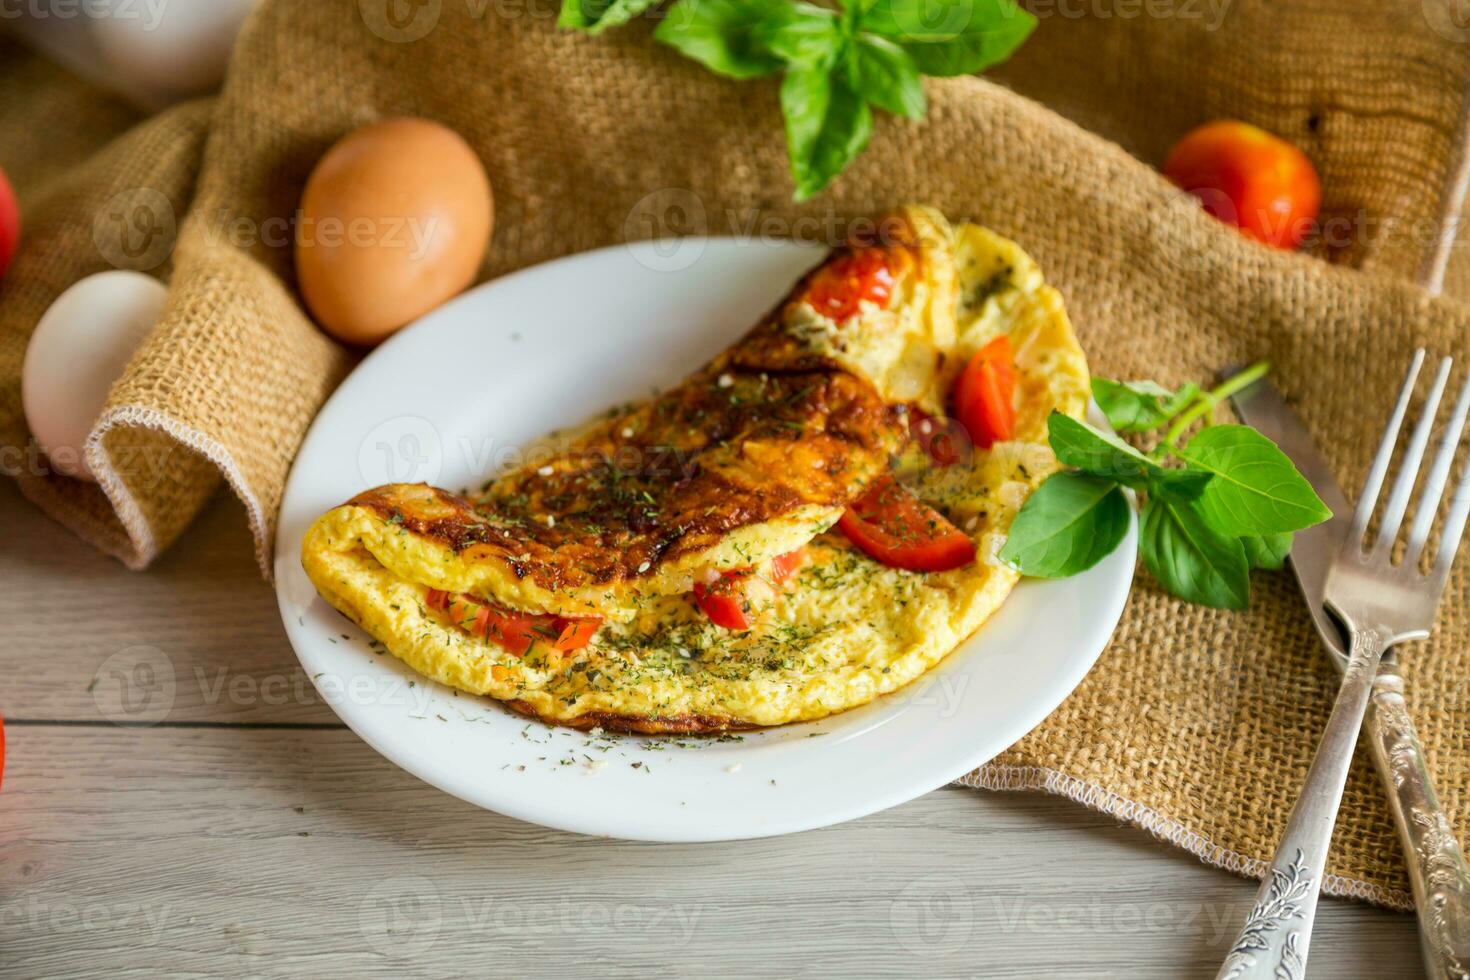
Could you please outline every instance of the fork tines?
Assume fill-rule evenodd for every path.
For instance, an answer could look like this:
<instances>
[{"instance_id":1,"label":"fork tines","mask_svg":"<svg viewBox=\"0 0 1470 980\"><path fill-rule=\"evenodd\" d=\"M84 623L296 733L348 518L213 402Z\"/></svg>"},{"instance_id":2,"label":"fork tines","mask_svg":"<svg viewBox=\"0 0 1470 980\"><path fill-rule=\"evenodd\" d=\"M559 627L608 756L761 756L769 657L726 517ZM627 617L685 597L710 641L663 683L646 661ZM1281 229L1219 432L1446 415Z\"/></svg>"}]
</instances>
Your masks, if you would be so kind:
<instances>
[{"instance_id":1,"label":"fork tines","mask_svg":"<svg viewBox=\"0 0 1470 980\"><path fill-rule=\"evenodd\" d=\"M1402 458L1374 543L1367 553L1386 561L1391 554L1406 515L1451 370L1452 358L1443 357ZM1418 501L1401 566L1405 571L1417 568L1441 502L1470 411L1470 376L1462 385ZM1391 463L1426 352L1420 348L1414 354L1390 421L1369 472L1347 540L1362 544ZM1440 588L1451 566L1470 512L1470 466L1467 466L1453 495L1430 574Z\"/></svg>"}]
</instances>

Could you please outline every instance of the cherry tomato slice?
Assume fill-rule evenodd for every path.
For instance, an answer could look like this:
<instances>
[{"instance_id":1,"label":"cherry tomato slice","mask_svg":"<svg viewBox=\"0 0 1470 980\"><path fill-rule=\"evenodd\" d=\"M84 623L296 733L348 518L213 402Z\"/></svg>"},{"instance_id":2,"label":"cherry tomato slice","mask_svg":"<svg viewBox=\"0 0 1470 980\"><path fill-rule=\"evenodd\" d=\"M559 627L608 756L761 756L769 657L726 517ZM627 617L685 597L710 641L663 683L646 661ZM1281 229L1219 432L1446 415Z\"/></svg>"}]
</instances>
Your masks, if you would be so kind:
<instances>
[{"instance_id":1,"label":"cherry tomato slice","mask_svg":"<svg viewBox=\"0 0 1470 980\"><path fill-rule=\"evenodd\" d=\"M715 625L738 631L748 630L751 626L746 607L745 584L749 576L748 572L723 573L714 583L695 582L693 591L697 605Z\"/></svg>"},{"instance_id":2,"label":"cherry tomato slice","mask_svg":"<svg viewBox=\"0 0 1470 980\"><path fill-rule=\"evenodd\" d=\"M588 617L582 618L558 617L556 622L559 629L559 634L553 645L558 651L571 652L583 648L589 644L600 625L600 619Z\"/></svg>"},{"instance_id":3,"label":"cherry tomato slice","mask_svg":"<svg viewBox=\"0 0 1470 980\"><path fill-rule=\"evenodd\" d=\"M488 628L489 607L466 596L450 594L445 601L445 611L449 620L461 629L476 636L484 637Z\"/></svg>"},{"instance_id":4,"label":"cherry tomato slice","mask_svg":"<svg viewBox=\"0 0 1470 980\"><path fill-rule=\"evenodd\" d=\"M743 568L725 571L712 583L696 582L693 590L696 604L713 623L727 629L743 631L750 628L748 587L755 576L751 569ZM772 585L779 586L789 579L806 561L806 549L801 548L772 558L769 567L769 580Z\"/></svg>"},{"instance_id":5,"label":"cherry tomato slice","mask_svg":"<svg viewBox=\"0 0 1470 980\"><path fill-rule=\"evenodd\" d=\"M816 311L840 324L858 312L863 300L885 307L891 297L895 278L884 249L870 247L856 249L831 261L814 276L806 298Z\"/></svg>"},{"instance_id":6,"label":"cherry tomato slice","mask_svg":"<svg viewBox=\"0 0 1470 980\"><path fill-rule=\"evenodd\" d=\"M431 589L427 591L426 603L430 608L444 612L455 625L474 636L491 639L517 656L522 656L539 640L562 652L571 652L587 646L600 626L601 620L596 617L569 617L514 612L483 603L469 596Z\"/></svg>"},{"instance_id":7,"label":"cherry tomato slice","mask_svg":"<svg viewBox=\"0 0 1470 980\"><path fill-rule=\"evenodd\" d=\"M1185 135L1171 151L1161 171L1174 184L1198 198L1207 212L1266 245L1295 250L1315 225L1321 201L1321 183L1312 163L1299 148L1267 131L1240 121L1220 120L1199 127Z\"/></svg>"},{"instance_id":8,"label":"cherry tomato slice","mask_svg":"<svg viewBox=\"0 0 1470 980\"><path fill-rule=\"evenodd\" d=\"M517 656L522 656L538 641L546 642L559 634L550 627L550 618L510 613L485 607L486 612L485 631L482 635L495 642Z\"/></svg>"},{"instance_id":9,"label":"cherry tomato slice","mask_svg":"<svg viewBox=\"0 0 1470 980\"><path fill-rule=\"evenodd\" d=\"M1014 387L1016 382L1009 336L1003 335L989 342L975 354L957 380L952 393L955 414L975 445L984 449L1013 437L1015 428Z\"/></svg>"},{"instance_id":10,"label":"cherry tomato slice","mask_svg":"<svg viewBox=\"0 0 1470 980\"><path fill-rule=\"evenodd\" d=\"M780 555L771 560L770 569L770 578L773 584L780 585L792 576L805 563L807 555L804 548L800 548L791 552Z\"/></svg>"},{"instance_id":11,"label":"cherry tomato slice","mask_svg":"<svg viewBox=\"0 0 1470 980\"><path fill-rule=\"evenodd\" d=\"M838 525L851 541L865 553L886 566L915 571L941 571L962 567L975 559L976 547L971 539L890 477L885 477L871 487L867 493L846 510Z\"/></svg>"}]
</instances>

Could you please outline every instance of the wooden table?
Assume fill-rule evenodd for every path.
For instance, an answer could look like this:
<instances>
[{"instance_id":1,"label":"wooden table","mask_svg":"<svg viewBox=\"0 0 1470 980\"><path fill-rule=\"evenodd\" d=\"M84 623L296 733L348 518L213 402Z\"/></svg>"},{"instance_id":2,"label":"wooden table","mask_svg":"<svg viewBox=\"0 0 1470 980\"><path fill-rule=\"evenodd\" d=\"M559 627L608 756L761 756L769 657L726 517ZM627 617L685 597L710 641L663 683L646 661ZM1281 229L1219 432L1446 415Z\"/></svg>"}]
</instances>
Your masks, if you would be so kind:
<instances>
[{"instance_id":1,"label":"wooden table","mask_svg":"<svg viewBox=\"0 0 1470 980\"><path fill-rule=\"evenodd\" d=\"M8 753L0 802L0 976L425 976L458 973L520 977L952 976L1078 978L1211 978L1256 887L1061 798L950 788L850 824L777 839L710 845L651 845L582 838L529 825L463 804L395 768L340 725L297 666L279 622L273 593L256 573L241 508L223 495L152 571L137 575L94 553L23 500L9 480L0 480L0 705L6 719ZM1330 899L1320 913L1311 963L1314 978L1421 977L1413 918Z\"/></svg>"}]
</instances>

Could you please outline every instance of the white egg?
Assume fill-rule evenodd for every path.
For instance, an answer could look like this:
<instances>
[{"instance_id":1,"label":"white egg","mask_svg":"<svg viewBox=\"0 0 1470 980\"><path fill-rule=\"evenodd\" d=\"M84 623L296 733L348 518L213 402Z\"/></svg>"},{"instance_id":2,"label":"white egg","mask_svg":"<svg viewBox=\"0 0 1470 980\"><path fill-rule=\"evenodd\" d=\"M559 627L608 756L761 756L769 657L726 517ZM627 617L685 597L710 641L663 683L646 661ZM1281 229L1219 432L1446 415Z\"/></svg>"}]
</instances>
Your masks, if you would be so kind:
<instances>
[{"instance_id":1,"label":"white egg","mask_svg":"<svg viewBox=\"0 0 1470 980\"><path fill-rule=\"evenodd\" d=\"M216 89L223 79L236 35L255 0L109 0L95 12L91 25L92 35L108 70L131 86L139 84L160 98L169 99L186 97Z\"/></svg>"},{"instance_id":2,"label":"white egg","mask_svg":"<svg viewBox=\"0 0 1470 980\"><path fill-rule=\"evenodd\" d=\"M82 447L100 415L111 388L123 372L130 358L157 322L167 297L167 289L156 280L135 271L118 270L97 274L77 282L56 299L40 320L28 345L22 369L22 401L27 424L56 471L78 479L96 480L82 456Z\"/></svg>"}]
</instances>

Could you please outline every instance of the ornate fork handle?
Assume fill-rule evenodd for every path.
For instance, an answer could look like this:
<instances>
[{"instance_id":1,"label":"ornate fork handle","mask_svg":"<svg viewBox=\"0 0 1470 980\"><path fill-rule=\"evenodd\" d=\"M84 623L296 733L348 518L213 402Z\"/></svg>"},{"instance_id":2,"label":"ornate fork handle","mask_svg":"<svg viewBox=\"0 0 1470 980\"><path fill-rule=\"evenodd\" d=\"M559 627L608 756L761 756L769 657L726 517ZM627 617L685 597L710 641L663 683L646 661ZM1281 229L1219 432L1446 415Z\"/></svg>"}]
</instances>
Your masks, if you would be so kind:
<instances>
[{"instance_id":1,"label":"ornate fork handle","mask_svg":"<svg viewBox=\"0 0 1470 980\"><path fill-rule=\"evenodd\" d=\"M1391 637L1385 629L1352 629L1350 653L1341 688L1301 792L1251 912L1215 980L1303 980L1317 902L1332 832L1358 736L1364 719L1378 663Z\"/></svg>"},{"instance_id":2,"label":"ornate fork handle","mask_svg":"<svg viewBox=\"0 0 1470 980\"><path fill-rule=\"evenodd\" d=\"M1470 875L1463 853L1439 803L1428 774L1418 737L1406 708L1403 681L1396 664L1388 657L1379 668L1366 720L1368 745L1388 794L1408 864L1414 899L1419 911L1420 931L1428 980L1467 980L1470 976Z\"/></svg>"}]
</instances>

